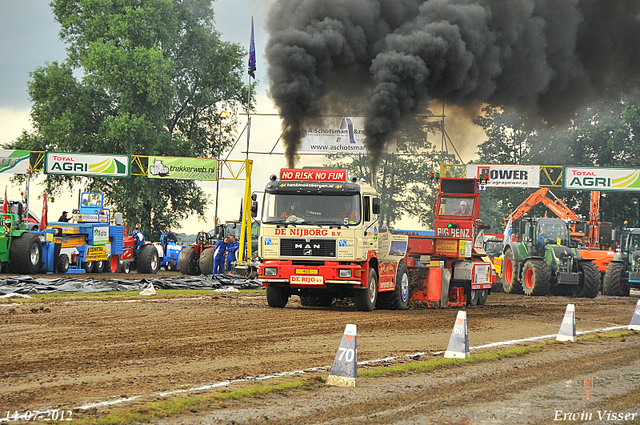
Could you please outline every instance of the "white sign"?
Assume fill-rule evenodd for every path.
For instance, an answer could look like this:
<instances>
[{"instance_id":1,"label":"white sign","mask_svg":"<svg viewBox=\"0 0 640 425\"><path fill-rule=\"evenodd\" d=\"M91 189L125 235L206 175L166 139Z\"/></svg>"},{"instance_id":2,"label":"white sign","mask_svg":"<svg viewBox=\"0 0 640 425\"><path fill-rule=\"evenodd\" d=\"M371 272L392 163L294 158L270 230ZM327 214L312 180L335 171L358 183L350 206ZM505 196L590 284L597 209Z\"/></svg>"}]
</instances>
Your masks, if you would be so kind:
<instances>
[{"instance_id":1,"label":"white sign","mask_svg":"<svg viewBox=\"0 0 640 425\"><path fill-rule=\"evenodd\" d=\"M509 165L503 164L468 164L466 167L466 178L480 178L484 176L488 176L488 182L485 186L496 187L522 187L535 188L539 187L540 177L540 166Z\"/></svg>"},{"instance_id":2,"label":"white sign","mask_svg":"<svg viewBox=\"0 0 640 425\"><path fill-rule=\"evenodd\" d=\"M0 173L7 174L25 174L29 167L30 151L26 150L0 150Z\"/></svg>"},{"instance_id":3,"label":"white sign","mask_svg":"<svg viewBox=\"0 0 640 425\"><path fill-rule=\"evenodd\" d=\"M640 191L640 168L614 168L592 167L564 167L563 172L563 188L570 190L605 191Z\"/></svg>"},{"instance_id":4,"label":"white sign","mask_svg":"<svg viewBox=\"0 0 640 425\"><path fill-rule=\"evenodd\" d=\"M342 118L334 117L325 117L320 125L314 126L307 129L301 140L300 152L321 152L344 153L366 153L367 151L364 141L365 137L364 132L364 117L346 117Z\"/></svg>"},{"instance_id":5,"label":"white sign","mask_svg":"<svg viewBox=\"0 0 640 425\"><path fill-rule=\"evenodd\" d=\"M97 177L116 177L127 178L131 176L130 159L130 155L104 154L72 153L49 152L45 152L45 157L44 170L45 174L58 174L82 176Z\"/></svg>"}]
</instances>

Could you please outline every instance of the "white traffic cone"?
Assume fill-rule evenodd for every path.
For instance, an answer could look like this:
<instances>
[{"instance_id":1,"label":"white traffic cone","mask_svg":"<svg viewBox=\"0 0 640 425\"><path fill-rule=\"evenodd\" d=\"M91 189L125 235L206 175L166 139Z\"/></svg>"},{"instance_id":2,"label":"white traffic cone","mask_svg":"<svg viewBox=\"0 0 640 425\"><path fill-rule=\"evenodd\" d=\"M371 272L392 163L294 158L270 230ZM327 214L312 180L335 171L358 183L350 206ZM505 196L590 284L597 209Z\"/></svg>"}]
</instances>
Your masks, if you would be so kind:
<instances>
[{"instance_id":1,"label":"white traffic cone","mask_svg":"<svg viewBox=\"0 0 640 425\"><path fill-rule=\"evenodd\" d=\"M337 353L326 382L329 385L344 387L356 387L357 365L357 353L356 334L357 326L354 324L347 324Z\"/></svg>"},{"instance_id":2,"label":"white traffic cone","mask_svg":"<svg viewBox=\"0 0 640 425\"><path fill-rule=\"evenodd\" d=\"M444 358L469 358L470 356L467 322L467 316L466 311L458 311L456 319L447 349L444 354Z\"/></svg>"},{"instance_id":3,"label":"white traffic cone","mask_svg":"<svg viewBox=\"0 0 640 425\"><path fill-rule=\"evenodd\" d=\"M633 330L640 331L640 298L637 302L635 310L630 323L628 327L628 329Z\"/></svg>"},{"instance_id":4,"label":"white traffic cone","mask_svg":"<svg viewBox=\"0 0 640 425\"><path fill-rule=\"evenodd\" d=\"M568 304L567 305L564 317L560 327L559 332L556 338L557 341L568 341L575 342L576 333L575 312L575 304Z\"/></svg>"}]
</instances>

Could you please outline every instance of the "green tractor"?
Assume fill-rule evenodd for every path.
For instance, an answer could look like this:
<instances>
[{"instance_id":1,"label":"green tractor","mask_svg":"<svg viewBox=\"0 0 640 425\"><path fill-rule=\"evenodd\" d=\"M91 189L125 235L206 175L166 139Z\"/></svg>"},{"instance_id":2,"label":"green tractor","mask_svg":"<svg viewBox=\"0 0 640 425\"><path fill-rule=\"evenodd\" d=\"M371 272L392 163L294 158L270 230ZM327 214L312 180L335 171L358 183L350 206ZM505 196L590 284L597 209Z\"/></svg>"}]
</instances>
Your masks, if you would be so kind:
<instances>
[{"instance_id":1,"label":"green tractor","mask_svg":"<svg viewBox=\"0 0 640 425\"><path fill-rule=\"evenodd\" d=\"M0 235L0 260L2 264L2 271L23 274L35 274L40 272L42 266L43 256L42 244L38 235L29 232L25 223L21 222L18 215L13 213L2 213L4 231Z\"/></svg>"},{"instance_id":2,"label":"green tractor","mask_svg":"<svg viewBox=\"0 0 640 425\"><path fill-rule=\"evenodd\" d=\"M630 296L630 287L640 288L640 228L623 228L620 237L620 251L615 253L615 257L608 265L603 280L603 295ZM612 237L613 241L617 239L615 232Z\"/></svg>"},{"instance_id":3,"label":"green tractor","mask_svg":"<svg viewBox=\"0 0 640 425\"><path fill-rule=\"evenodd\" d=\"M528 218L520 223L520 240L509 243L505 248L502 275L504 293L522 293L533 296L540 296L549 294L593 298L597 296L600 286L600 274L596 265L589 260L581 258L575 243L570 241L568 224L564 220L553 218Z\"/></svg>"}]
</instances>

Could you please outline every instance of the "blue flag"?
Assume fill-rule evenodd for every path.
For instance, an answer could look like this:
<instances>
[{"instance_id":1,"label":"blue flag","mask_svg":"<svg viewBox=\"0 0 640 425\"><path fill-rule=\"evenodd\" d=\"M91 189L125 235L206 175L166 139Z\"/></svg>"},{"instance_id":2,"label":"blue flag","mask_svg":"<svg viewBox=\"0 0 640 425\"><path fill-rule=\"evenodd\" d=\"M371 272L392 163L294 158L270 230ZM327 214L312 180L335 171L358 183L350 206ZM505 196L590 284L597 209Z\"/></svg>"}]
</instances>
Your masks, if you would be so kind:
<instances>
[{"instance_id":1,"label":"blue flag","mask_svg":"<svg viewBox=\"0 0 640 425\"><path fill-rule=\"evenodd\" d=\"M254 40L254 27L253 16L251 19L251 29L250 44L248 64L248 73L251 77L255 79L256 63L255 41Z\"/></svg>"}]
</instances>

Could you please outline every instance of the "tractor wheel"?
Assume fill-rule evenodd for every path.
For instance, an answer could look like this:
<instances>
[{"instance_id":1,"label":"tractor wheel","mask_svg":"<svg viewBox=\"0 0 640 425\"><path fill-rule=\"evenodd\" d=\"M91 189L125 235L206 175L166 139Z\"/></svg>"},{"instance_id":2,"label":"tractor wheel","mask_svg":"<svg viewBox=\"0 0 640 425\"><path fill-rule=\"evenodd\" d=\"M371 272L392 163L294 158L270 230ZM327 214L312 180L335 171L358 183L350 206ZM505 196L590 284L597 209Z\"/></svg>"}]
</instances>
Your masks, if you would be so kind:
<instances>
[{"instance_id":1,"label":"tractor wheel","mask_svg":"<svg viewBox=\"0 0 640 425\"><path fill-rule=\"evenodd\" d=\"M94 263L94 273L101 273L104 271L105 267L105 262L103 261L99 261Z\"/></svg>"},{"instance_id":2,"label":"tractor wheel","mask_svg":"<svg viewBox=\"0 0 640 425\"><path fill-rule=\"evenodd\" d=\"M611 262L607 267L603 281L603 295L624 296L629 296L630 288L627 281L622 278L625 266L621 263L617 263Z\"/></svg>"},{"instance_id":3,"label":"tractor wheel","mask_svg":"<svg viewBox=\"0 0 640 425\"><path fill-rule=\"evenodd\" d=\"M271 286L266 287L266 295L267 301L269 306L275 308L284 308L288 301L289 295L286 291L286 288L277 287Z\"/></svg>"},{"instance_id":4,"label":"tractor wheel","mask_svg":"<svg viewBox=\"0 0 640 425\"><path fill-rule=\"evenodd\" d=\"M94 264L96 263L89 261L91 262L82 262L82 267L85 271L87 273L92 273L94 269Z\"/></svg>"},{"instance_id":5,"label":"tractor wheel","mask_svg":"<svg viewBox=\"0 0 640 425\"><path fill-rule=\"evenodd\" d=\"M409 282L408 269L404 262L401 261L398 266L395 283L396 282L395 290L391 292L383 292L379 293L376 307L384 309L404 310L407 309L409 300Z\"/></svg>"},{"instance_id":6,"label":"tractor wheel","mask_svg":"<svg viewBox=\"0 0 640 425\"><path fill-rule=\"evenodd\" d=\"M329 296L301 296L300 298L302 306L311 306L330 307L333 302L333 297Z\"/></svg>"},{"instance_id":7,"label":"tractor wheel","mask_svg":"<svg viewBox=\"0 0 640 425\"><path fill-rule=\"evenodd\" d=\"M42 264L42 249L40 240L38 236L32 233L23 233L20 237L14 238L11 244L10 251L11 270L16 273L25 274L35 274L39 272Z\"/></svg>"},{"instance_id":8,"label":"tractor wheel","mask_svg":"<svg viewBox=\"0 0 640 425\"><path fill-rule=\"evenodd\" d=\"M136 261L136 268L138 273L147 274L157 274L159 266L159 261L158 252L154 245L148 244L141 247Z\"/></svg>"},{"instance_id":9,"label":"tractor wheel","mask_svg":"<svg viewBox=\"0 0 640 425\"><path fill-rule=\"evenodd\" d=\"M488 297L489 290L487 289L481 289L483 290L478 290L480 291L478 301L478 305L485 305Z\"/></svg>"},{"instance_id":10,"label":"tractor wheel","mask_svg":"<svg viewBox=\"0 0 640 425\"><path fill-rule=\"evenodd\" d=\"M200 263L200 269L203 275L213 275L214 251L213 247L210 247L203 250L201 255L199 265Z\"/></svg>"},{"instance_id":11,"label":"tractor wheel","mask_svg":"<svg viewBox=\"0 0 640 425\"><path fill-rule=\"evenodd\" d=\"M542 260L532 260L525 261L523 273L523 283L522 287L525 295L534 296L540 296L549 294L551 272L549 266Z\"/></svg>"},{"instance_id":12,"label":"tractor wheel","mask_svg":"<svg viewBox=\"0 0 640 425\"><path fill-rule=\"evenodd\" d=\"M517 262L515 261L515 257L511 249L508 249L505 254L502 269L503 277L502 275L503 289L505 293L514 294L519 294L523 292L522 285L518 278L517 273Z\"/></svg>"},{"instance_id":13,"label":"tractor wheel","mask_svg":"<svg viewBox=\"0 0 640 425\"><path fill-rule=\"evenodd\" d=\"M69 256L66 254L62 254L58 256L57 267L56 265L58 274L59 273L63 273L63 274L68 272L70 264Z\"/></svg>"},{"instance_id":14,"label":"tractor wheel","mask_svg":"<svg viewBox=\"0 0 640 425\"><path fill-rule=\"evenodd\" d=\"M473 306L477 306L478 304L480 294L480 290L475 289L471 289L469 295L468 301L469 305Z\"/></svg>"},{"instance_id":15,"label":"tractor wheel","mask_svg":"<svg viewBox=\"0 0 640 425\"><path fill-rule=\"evenodd\" d=\"M367 287L364 289L354 289L354 300L357 311L371 311L375 308L378 294L378 277L374 268L369 268L369 274Z\"/></svg>"},{"instance_id":16,"label":"tractor wheel","mask_svg":"<svg viewBox=\"0 0 640 425\"><path fill-rule=\"evenodd\" d=\"M201 270L197 266L197 257L196 252L194 246L189 246L181 250L179 255L178 262L178 267L179 271L183 274L190 275L199 275Z\"/></svg>"},{"instance_id":17,"label":"tractor wheel","mask_svg":"<svg viewBox=\"0 0 640 425\"><path fill-rule=\"evenodd\" d=\"M572 287L572 294L574 297L589 298L595 298L598 294L600 286L600 273L597 267L593 262L581 261L578 266L582 274L579 285Z\"/></svg>"},{"instance_id":18,"label":"tractor wheel","mask_svg":"<svg viewBox=\"0 0 640 425\"><path fill-rule=\"evenodd\" d=\"M113 255L109 257L109 258L106 265L105 270L108 273L118 273L119 271L120 263L118 255Z\"/></svg>"},{"instance_id":19,"label":"tractor wheel","mask_svg":"<svg viewBox=\"0 0 640 425\"><path fill-rule=\"evenodd\" d=\"M122 273L129 274L131 270L131 262L129 261L123 263L121 269L122 269Z\"/></svg>"}]
</instances>

